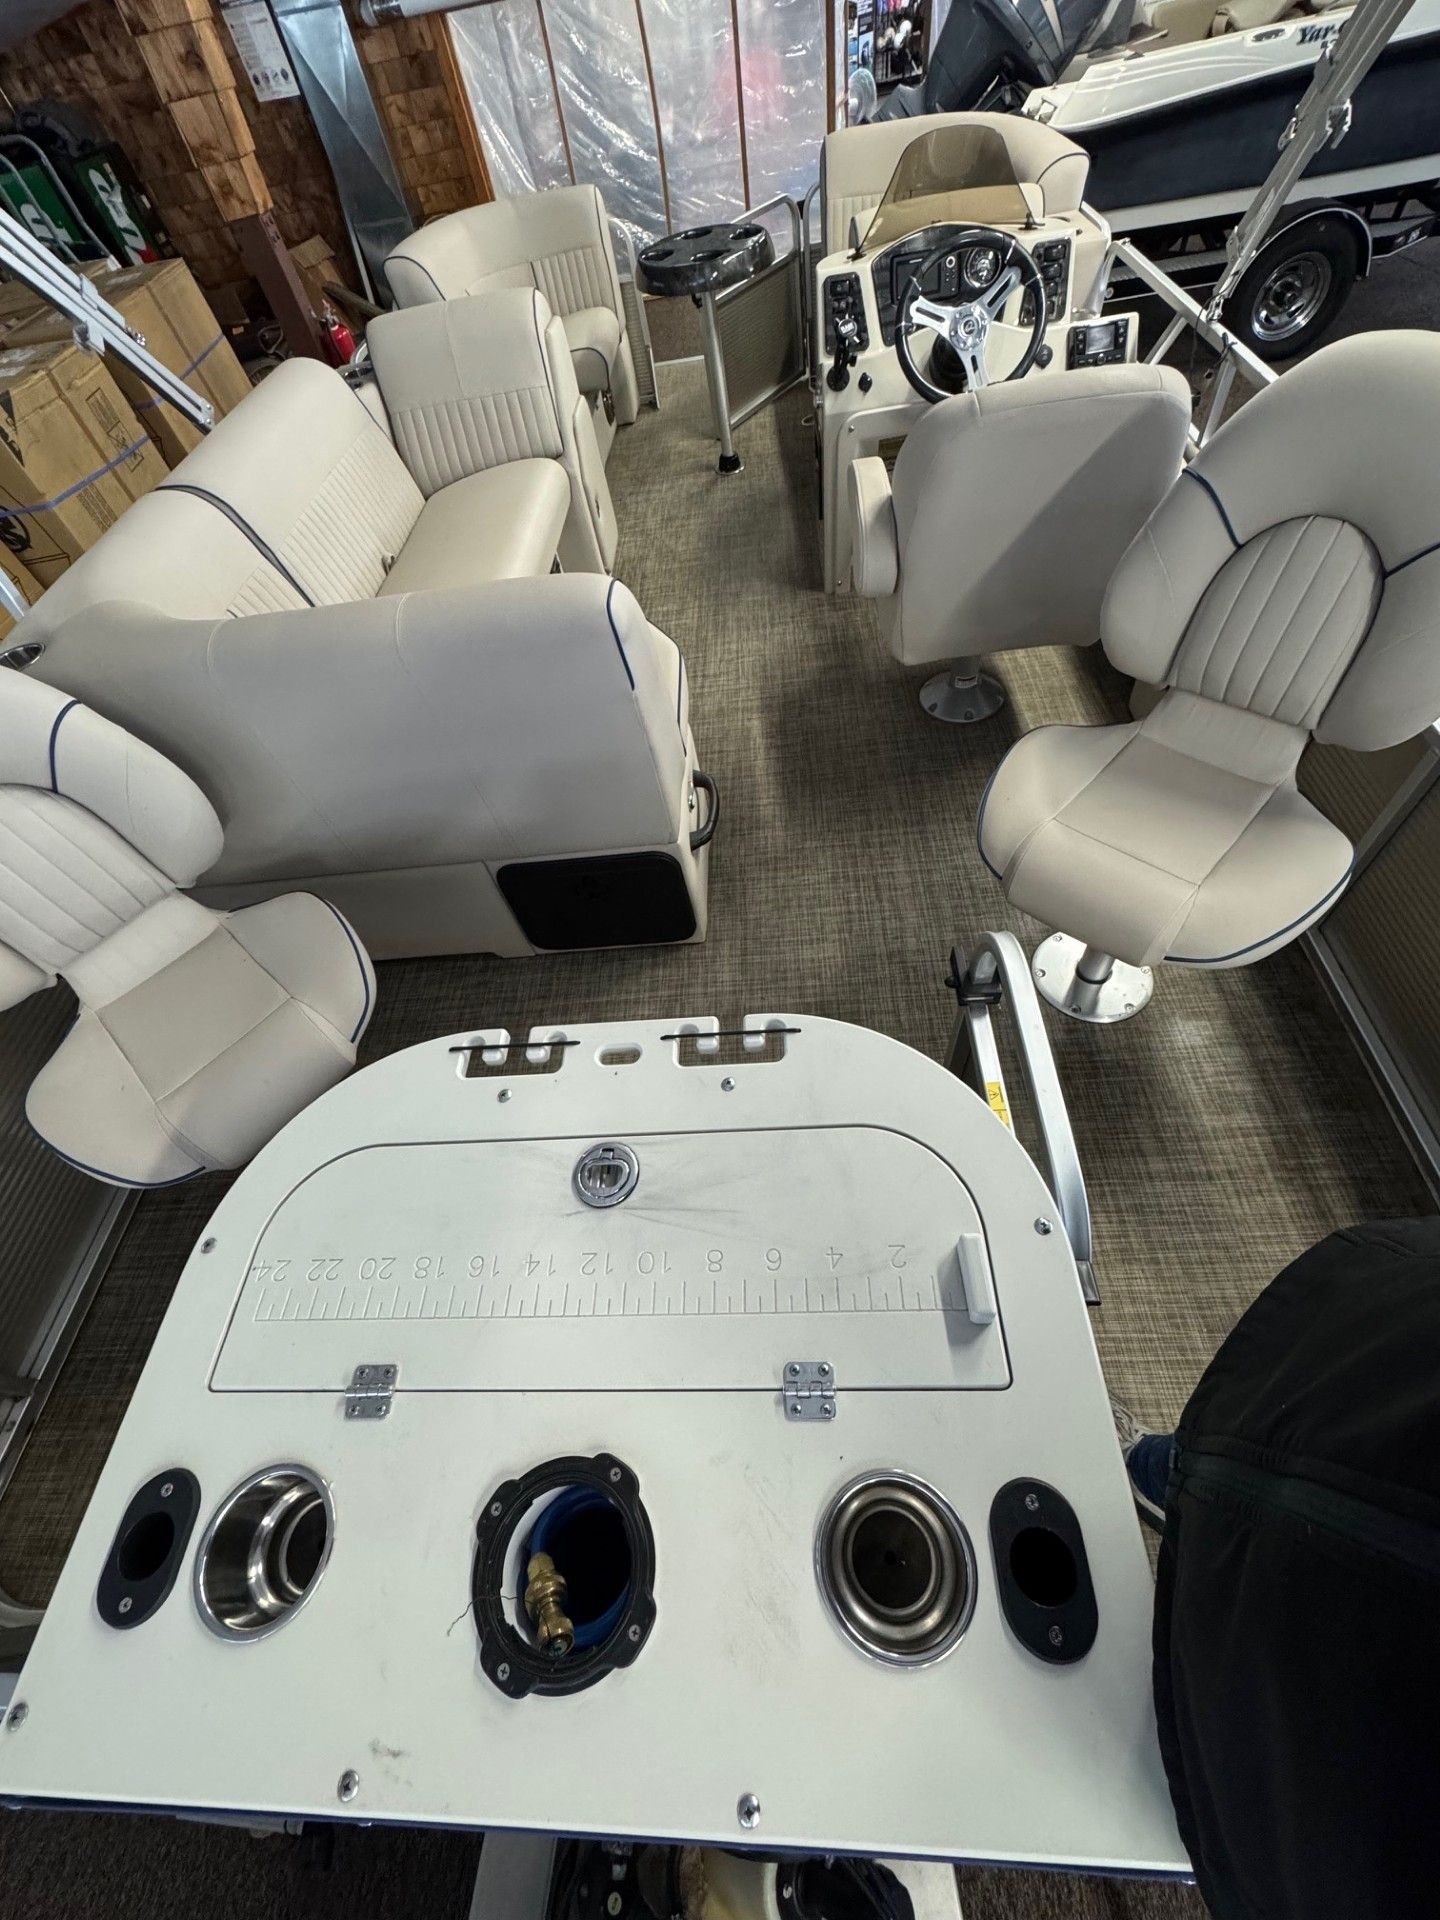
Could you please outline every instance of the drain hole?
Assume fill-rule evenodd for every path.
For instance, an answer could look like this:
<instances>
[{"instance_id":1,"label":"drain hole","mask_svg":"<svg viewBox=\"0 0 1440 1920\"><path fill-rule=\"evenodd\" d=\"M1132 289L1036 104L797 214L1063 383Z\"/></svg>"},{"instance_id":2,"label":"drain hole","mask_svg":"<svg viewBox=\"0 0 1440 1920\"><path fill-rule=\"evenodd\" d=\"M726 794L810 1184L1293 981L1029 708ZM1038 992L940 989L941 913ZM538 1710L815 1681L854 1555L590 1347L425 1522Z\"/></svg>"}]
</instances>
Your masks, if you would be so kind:
<instances>
[{"instance_id":1,"label":"drain hole","mask_svg":"<svg viewBox=\"0 0 1440 1920\"><path fill-rule=\"evenodd\" d=\"M816 1541L816 1570L823 1597L842 1631L866 1652L888 1663L923 1664L937 1659L952 1648L966 1629L974 1604L975 1562L968 1536L952 1508L933 1488L907 1474L865 1475L839 1492L822 1517Z\"/></svg>"},{"instance_id":2,"label":"drain hole","mask_svg":"<svg viewBox=\"0 0 1440 1920\"><path fill-rule=\"evenodd\" d=\"M849 1570L859 1591L877 1610L898 1618L913 1612L934 1589L936 1578L935 1555L925 1530L903 1509L888 1505L864 1516L855 1527L848 1543Z\"/></svg>"},{"instance_id":3,"label":"drain hole","mask_svg":"<svg viewBox=\"0 0 1440 1920\"><path fill-rule=\"evenodd\" d=\"M1052 1608L1066 1604L1076 1593L1078 1574L1075 1556L1058 1534L1046 1528L1030 1527L1018 1532L1011 1545L1009 1558L1011 1575L1021 1593L1036 1605Z\"/></svg>"},{"instance_id":4,"label":"drain hole","mask_svg":"<svg viewBox=\"0 0 1440 1920\"><path fill-rule=\"evenodd\" d=\"M162 1568L175 1542L175 1524L169 1513L154 1511L142 1516L127 1530L119 1545L116 1562L121 1579L132 1584L150 1579Z\"/></svg>"},{"instance_id":5,"label":"drain hole","mask_svg":"<svg viewBox=\"0 0 1440 1920\"><path fill-rule=\"evenodd\" d=\"M324 1568L334 1533L328 1493L321 1482L302 1468L276 1467L250 1478L228 1496L207 1528L196 1558L195 1589L197 1605L205 1622L223 1637L253 1639L274 1631L306 1600Z\"/></svg>"}]
</instances>

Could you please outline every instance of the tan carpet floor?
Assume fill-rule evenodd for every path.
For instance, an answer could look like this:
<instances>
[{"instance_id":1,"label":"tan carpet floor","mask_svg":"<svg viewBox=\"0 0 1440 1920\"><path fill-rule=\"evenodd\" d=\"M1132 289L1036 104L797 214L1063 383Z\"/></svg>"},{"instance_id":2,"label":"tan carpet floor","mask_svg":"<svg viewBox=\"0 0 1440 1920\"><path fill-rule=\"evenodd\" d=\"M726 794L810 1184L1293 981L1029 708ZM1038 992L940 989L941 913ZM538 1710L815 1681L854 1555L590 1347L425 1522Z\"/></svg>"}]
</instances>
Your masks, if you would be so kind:
<instances>
[{"instance_id":1,"label":"tan carpet floor","mask_svg":"<svg viewBox=\"0 0 1440 1920\"><path fill-rule=\"evenodd\" d=\"M611 467L623 534L617 571L686 653L701 761L720 783L725 814L714 852L711 935L704 947L506 962L475 958L384 965L365 1057L460 1028L715 1012L729 1024L748 1010L820 1014L870 1025L934 1055L943 1051L952 1019L942 980L951 943L1014 920L975 851L972 822L985 779L1013 737L1038 723L1119 718L1125 690L1099 657L1046 650L1006 660L1010 705L979 729L946 728L924 717L914 697L922 675L902 671L881 651L867 606L820 593L809 398L799 390L740 431L744 475L720 479L697 423L703 416L700 366L665 370L662 407L620 438ZM1334 1226L1430 1209L1425 1190L1303 952L1293 948L1246 972L1164 975L1147 1015L1116 1031L1053 1021L1054 1040L1090 1185L1103 1302L1093 1323L1112 1388L1152 1422L1169 1423L1236 1315L1283 1264ZM48 1814L0 1818L0 1918L169 1916L424 1912L438 1920L462 1917L475 1841L376 1831L342 1834L323 1873L300 1843L172 1823ZM43 1602L54 1581L181 1266L224 1184L219 1178L145 1198L0 1511L0 1581L22 1599ZM1200 1920L1201 1902L1183 1889L965 1871L966 1920Z\"/></svg>"}]
</instances>

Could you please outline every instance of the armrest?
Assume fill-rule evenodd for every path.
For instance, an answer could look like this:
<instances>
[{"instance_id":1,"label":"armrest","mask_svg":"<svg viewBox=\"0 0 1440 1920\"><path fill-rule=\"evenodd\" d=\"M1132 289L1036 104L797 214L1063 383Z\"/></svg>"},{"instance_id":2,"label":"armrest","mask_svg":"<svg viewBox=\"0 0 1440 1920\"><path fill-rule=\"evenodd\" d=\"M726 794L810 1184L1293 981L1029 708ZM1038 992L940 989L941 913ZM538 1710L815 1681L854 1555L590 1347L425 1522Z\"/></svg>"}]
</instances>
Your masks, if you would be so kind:
<instances>
[{"instance_id":1,"label":"armrest","mask_svg":"<svg viewBox=\"0 0 1440 1920\"><path fill-rule=\"evenodd\" d=\"M627 589L594 574L493 583L483 590L449 589L236 619L176 621L134 604L108 603L65 625L47 648L39 669L184 767L211 798L225 827L225 850L205 884L402 869L665 844L678 832L685 804L686 745L676 721L673 647L647 621Z\"/></svg>"},{"instance_id":2,"label":"armrest","mask_svg":"<svg viewBox=\"0 0 1440 1920\"><path fill-rule=\"evenodd\" d=\"M848 482L852 528L852 579L855 590L866 597L883 598L896 592L899 568L898 545L890 476L882 458L871 456L855 460L850 464Z\"/></svg>"},{"instance_id":3,"label":"armrest","mask_svg":"<svg viewBox=\"0 0 1440 1920\"><path fill-rule=\"evenodd\" d=\"M509 289L400 309L372 320L366 333L371 360L398 450L426 497L461 478L518 459L563 456L562 402L544 337L552 316L543 295L529 288Z\"/></svg>"}]
</instances>

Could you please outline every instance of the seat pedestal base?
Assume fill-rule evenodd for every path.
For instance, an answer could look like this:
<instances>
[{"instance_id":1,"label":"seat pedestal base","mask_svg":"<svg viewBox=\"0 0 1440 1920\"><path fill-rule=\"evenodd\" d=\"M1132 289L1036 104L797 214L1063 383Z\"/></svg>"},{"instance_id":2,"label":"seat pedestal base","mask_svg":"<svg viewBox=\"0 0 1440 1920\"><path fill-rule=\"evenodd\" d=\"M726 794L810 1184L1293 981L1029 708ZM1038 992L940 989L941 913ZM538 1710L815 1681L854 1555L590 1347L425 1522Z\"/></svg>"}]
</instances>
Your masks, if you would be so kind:
<instances>
[{"instance_id":1,"label":"seat pedestal base","mask_svg":"<svg viewBox=\"0 0 1440 1920\"><path fill-rule=\"evenodd\" d=\"M1005 695L1001 684L994 676L980 671L974 660L959 660L945 671L932 677L920 690L920 702L925 711L936 719L955 724L973 723L991 717L1005 704Z\"/></svg>"},{"instance_id":2,"label":"seat pedestal base","mask_svg":"<svg viewBox=\"0 0 1440 1920\"><path fill-rule=\"evenodd\" d=\"M1057 932L1039 944L1032 959L1032 973L1038 992L1052 1006L1065 1015L1092 1024L1114 1024L1131 1018L1147 1005L1153 993L1153 969L1134 966L1086 947L1080 939Z\"/></svg>"}]
</instances>

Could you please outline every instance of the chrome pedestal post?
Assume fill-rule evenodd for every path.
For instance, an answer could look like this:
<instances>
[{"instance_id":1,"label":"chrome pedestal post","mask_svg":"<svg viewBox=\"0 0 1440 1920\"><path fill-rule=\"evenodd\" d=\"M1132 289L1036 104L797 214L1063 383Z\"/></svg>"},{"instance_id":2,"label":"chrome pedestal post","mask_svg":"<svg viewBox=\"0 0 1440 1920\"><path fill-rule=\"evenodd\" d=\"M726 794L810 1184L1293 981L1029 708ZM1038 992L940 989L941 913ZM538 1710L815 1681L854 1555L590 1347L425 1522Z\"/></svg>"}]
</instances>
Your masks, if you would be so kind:
<instances>
[{"instance_id":1,"label":"chrome pedestal post","mask_svg":"<svg viewBox=\"0 0 1440 1920\"><path fill-rule=\"evenodd\" d=\"M933 717L951 724L973 723L993 716L1006 703L1003 689L996 677L981 671L977 659L964 657L953 662L951 666L925 683L920 691L920 702L925 711Z\"/></svg>"},{"instance_id":2,"label":"chrome pedestal post","mask_svg":"<svg viewBox=\"0 0 1440 1920\"><path fill-rule=\"evenodd\" d=\"M743 463L733 447L728 389L716 315L715 296L707 291L700 296L702 312L704 355L716 433L721 447L717 470L723 474L742 472Z\"/></svg>"},{"instance_id":3,"label":"chrome pedestal post","mask_svg":"<svg viewBox=\"0 0 1440 1920\"><path fill-rule=\"evenodd\" d=\"M1031 971L1039 994L1052 1006L1069 1017L1093 1024L1114 1024L1133 1017L1147 1005L1153 993L1153 969L1134 966L1063 933L1052 934L1036 948Z\"/></svg>"}]
</instances>

